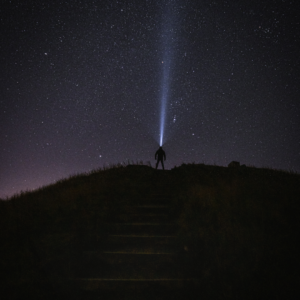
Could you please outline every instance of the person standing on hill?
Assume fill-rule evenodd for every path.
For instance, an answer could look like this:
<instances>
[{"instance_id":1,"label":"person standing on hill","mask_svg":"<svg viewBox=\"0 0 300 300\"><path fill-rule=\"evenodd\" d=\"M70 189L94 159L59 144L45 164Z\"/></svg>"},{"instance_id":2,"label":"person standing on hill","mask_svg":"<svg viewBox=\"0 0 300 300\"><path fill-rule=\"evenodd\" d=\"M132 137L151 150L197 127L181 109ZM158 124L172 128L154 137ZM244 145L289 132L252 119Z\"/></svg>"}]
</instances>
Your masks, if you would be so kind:
<instances>
[{"instance_id":1,"label":"person standing on hill","mask_svg":"<svg viewBox=\"0 0 300 300\"><path fill-rule=\"evenodd\" d=\"M161 145L157 151L156 151L155 155L155 159L157 159L156 168L157 169L159 162L161 162L163 170L164 170L164 165L163 160L166 160L166 156L165 152L162 148Z\"/></svg>"}]
</instances>

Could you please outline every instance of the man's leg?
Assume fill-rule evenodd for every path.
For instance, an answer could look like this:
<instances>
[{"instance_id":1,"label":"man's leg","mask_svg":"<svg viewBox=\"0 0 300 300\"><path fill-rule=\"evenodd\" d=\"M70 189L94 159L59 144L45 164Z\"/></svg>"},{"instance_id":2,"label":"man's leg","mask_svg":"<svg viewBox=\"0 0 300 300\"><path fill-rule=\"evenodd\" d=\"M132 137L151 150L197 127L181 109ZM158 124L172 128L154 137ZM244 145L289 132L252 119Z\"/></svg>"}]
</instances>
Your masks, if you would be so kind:
<instances>
[{"instance_id":1,"label":"man's leg","mask_svg":"<svg viewBox=\"0 0 300 300\"><path fill-rule=\"evenodd\" d=\"M159 162L159 160L157 160L156 166L156 170L157 169Z\"/></svg>"},{"instance_id":2,"label":"man's leg","mask_svg":"<svg viewBox=\"0 0 300 300\"><path fill-rule=\"evenodd\" d=\"M161 162L163 170L164 170L164 165L163 160L162 158Z\"/></svg>"}]
</instances>

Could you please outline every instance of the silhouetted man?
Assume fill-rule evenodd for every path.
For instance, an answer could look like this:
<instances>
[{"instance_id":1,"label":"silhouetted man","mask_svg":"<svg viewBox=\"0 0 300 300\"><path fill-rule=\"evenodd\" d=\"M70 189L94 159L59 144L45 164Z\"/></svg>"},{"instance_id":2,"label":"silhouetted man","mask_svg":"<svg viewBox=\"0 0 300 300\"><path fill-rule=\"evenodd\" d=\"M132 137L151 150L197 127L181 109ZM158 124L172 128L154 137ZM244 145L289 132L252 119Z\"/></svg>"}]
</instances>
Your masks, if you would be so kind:
<instances>
[{"instance_id":1,"label":"silhouetted man","mask_svg":"<svg viewBox=\"0 0 300 300\"><path fill-rule=\"evenodd\" d=\"M163 170L164 170L164 165L163 160L166 160L166 156L165 151L161 148L163 147L158 147L160 148L156 151L155 155L155 159L157 159L156 168L157 169L159 162L161 162Z\"/></svg>"}]
</instances>

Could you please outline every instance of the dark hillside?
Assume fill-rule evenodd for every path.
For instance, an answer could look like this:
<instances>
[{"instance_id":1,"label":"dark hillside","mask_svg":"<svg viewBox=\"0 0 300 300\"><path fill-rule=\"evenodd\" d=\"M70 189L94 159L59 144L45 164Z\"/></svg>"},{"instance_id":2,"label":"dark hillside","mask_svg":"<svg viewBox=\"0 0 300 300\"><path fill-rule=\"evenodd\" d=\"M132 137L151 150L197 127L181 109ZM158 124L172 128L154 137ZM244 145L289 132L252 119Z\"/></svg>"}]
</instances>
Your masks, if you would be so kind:
<instances>
[{"instance_id":1,"label":"dark hillside","mask_svg":"<svg viewBox=\"0 0 300 300\"><path fill-rule=\"evenodd\" d=\"M0 263L1 299L24 299L25 295L34 299L64 299L70 296L76 299L85 299L101 296L109 299L131 298L143 299L184 299L202 297L212 299L265 299L271 297L293 299L298 290L299 282L298 270L300 266L299 255L300 221L300 175L276 170L247 167L234 168L189 164L166 171L157 171L147 166L137 165L121 166L72 177L36 191L21 194L6 201L0 201ZM132 254L124 260L117 248ZM134 287L136 297L131 293Z\"/></svg>"}]
</instances>

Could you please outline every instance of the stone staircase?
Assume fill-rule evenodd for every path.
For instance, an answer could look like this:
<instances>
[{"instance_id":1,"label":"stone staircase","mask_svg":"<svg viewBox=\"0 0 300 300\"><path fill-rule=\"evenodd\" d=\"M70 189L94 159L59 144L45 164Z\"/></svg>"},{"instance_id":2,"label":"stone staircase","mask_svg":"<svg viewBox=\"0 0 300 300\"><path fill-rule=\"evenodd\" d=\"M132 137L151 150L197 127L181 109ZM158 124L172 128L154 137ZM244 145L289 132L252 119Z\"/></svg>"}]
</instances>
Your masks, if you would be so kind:
<instances>
[{"instance_id":1,"label":"stone staircase","mask_svg":"<svg viewBox=\"0 0 300 300\"><path fill-rule=\"evenodd\" d=\"M189 267L184 264L184 251L178 241L176 224L171 212L171 199L163 186L155 185L153 191L138 201L128 203L119 209L119 213L107 224L107 234L105 242L99 242L87 243L88 247L85 248L77 272L77 276L74 280L76 287L86 291L105 292L107 296L113 291L123 291L122 297L129 292L149 294L149 290L158 292L154 295L158 300L157 294L162 295L167 291L194 286L198 281L190 277L187 271Z\"/></svg>"}]
</instances>

